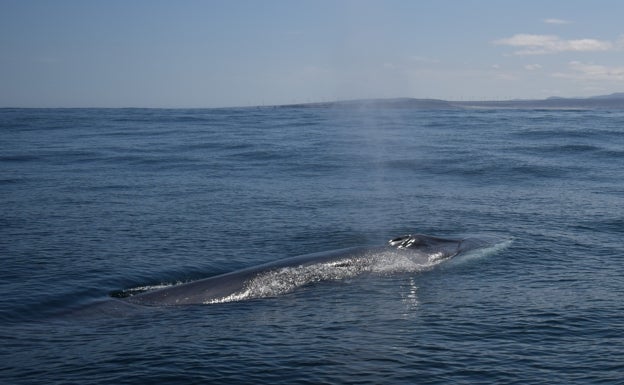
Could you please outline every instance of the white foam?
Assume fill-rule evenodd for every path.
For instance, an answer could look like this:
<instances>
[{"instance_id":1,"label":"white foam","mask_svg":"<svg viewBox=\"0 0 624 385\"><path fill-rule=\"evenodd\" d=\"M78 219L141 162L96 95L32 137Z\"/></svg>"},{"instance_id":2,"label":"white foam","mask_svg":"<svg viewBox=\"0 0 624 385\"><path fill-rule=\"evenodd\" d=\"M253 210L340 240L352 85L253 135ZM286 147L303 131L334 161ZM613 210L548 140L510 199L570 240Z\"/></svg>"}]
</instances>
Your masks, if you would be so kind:
<instances>
[{"instance_id":1,"label":"white foam","mask_svg":"<svg viewBox=\"0 0 624 385\"><path fill-rule=\"evenodd\" d=\"M128 296L128 297L143 293L144 292L157 290L166 288L178 285L184 283L179 281L172 283L162 283L154 285L150 285L140 286L128 289L123 291L124 296Z\"/></svg>"},{"instance_id":2,"label":"white foam","mask_svg":"<svg viewBox=\"0 0 624 385\"><path fill-rule=\"evenodd\" d=\"M371 272L382 274L391 274L417 272L427 270L447 259L443 253L438 253L431 255L424 254L404 253L396 251L389 251L377 255L372 258Z\"/></svg>"},{"instance_id":3,"label":"white foam","mask_svg":"<svg viewBox=\"0 0 624 385\"><path fill-rule=\"evenodd\" d=\"M489 247L478 249L472 250L468 252L461 254L453 259L453 264L458 264L476 260L488 257L501 251L509 247L513 243L513 239L508 239L501 242L495 244Z\"/></svg>"},{"instance_id":4,"label":"white foam","mask_svg":"<svg viewBox=\"0 0 624 385\"><path fill-rule=\"evenodd\" d=\"M441 253L429 256L425 255L417 255L393 251L389 251L358 258L340 260L327 263L321 263L310 265L281 268L259 274L248 281L243 290L222 298L214 299L204 302L208 304L221 303L238 301L246 299L272 297L291 292L298 288L312 283L324 281L336 281L354 277L365 273L380 274L392 274L408 272L417 272L429 269L445 260Z\"/></svg>"}]
</instances>

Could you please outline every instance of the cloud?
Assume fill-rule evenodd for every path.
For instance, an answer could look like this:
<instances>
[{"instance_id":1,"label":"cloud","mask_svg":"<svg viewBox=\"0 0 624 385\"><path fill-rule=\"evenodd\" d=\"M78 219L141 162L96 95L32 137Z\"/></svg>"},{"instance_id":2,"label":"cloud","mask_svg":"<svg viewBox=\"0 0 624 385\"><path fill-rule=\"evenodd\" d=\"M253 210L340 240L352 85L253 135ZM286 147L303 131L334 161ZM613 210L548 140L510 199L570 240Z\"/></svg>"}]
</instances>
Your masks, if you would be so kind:
<instances>
[{"instance_id":1,"label":"cloud","mask_svg":"<svg viewBox=\"0 0 624 385\"><path fill-rule=\"evenodd\" d=\"M573 22L566 20L554 18L546 18L548 19L543 19L542 21L547 24L552 24L559 25L570 24Z\"/></svg>"},{"instance_id":2,"label":"cloud","mask_svg":"<svg viewBox=\"0 0 624 385\"><path fill-rule=\"evenodd\" d=\"M594 64L588 64L577 61L572 61L568 63L568 65L571 72L565 73L557 73L553 74L554 77L574 79L577 80L591 80L598 81L596 80L611 81L624 81L624 66L617 67L613 66L612 67Z\"/></svg>"},{"instance_id":3,"label":"cloud","mask_svg":"<svg viewBox=\"0 0 624 385\"><path fill-rule=\"evenodd\" d=\"M565 52L579 52L602 51L608 51L617 47L612 42L593 39L583 39L565 40L555 35L516 34L512 37L496 40L493 43L497 45L503 45L523 48L513 53L516 55L530 55L551 54Z\"/></svg>"},{"instance_id":4,"label":"cloud","mask_svg":"<svg viewBox=\"0 0 624 385\"><path fill-rule=\"evenodd\" d=\"M539 64L528 64L524 66L525 69L531 71L537 70L542 68L543 67Z\"/></svg>"}]
</instances>

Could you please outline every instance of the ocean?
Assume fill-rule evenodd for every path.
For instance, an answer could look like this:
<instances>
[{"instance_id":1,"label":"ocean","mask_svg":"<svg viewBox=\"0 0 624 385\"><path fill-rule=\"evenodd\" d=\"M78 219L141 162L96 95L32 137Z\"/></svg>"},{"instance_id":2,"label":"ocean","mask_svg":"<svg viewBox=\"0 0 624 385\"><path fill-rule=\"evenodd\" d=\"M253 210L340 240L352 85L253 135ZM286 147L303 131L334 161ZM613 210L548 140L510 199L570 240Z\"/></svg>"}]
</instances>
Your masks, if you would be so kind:
<instances>
[{"instance_id":1,"label":"ocean","mask_svg":"<svg viewBox=\"0 0 624 385\"><path fill-rule=\"evenodd\" d=\"M471 109L425 110L384 106L301 106L275 108L179 109L0 109L0 382L4 384L360 384L622 384L624 374L624 110ZM379 245L392 238L412 232L444 237L493 236L505 241L489 251L458 256L430 268L340 277L320 277L275 295L208 305L147 307L142 310L108 311L93 304L114 302L133 293L200 279L297 255L358 246Z\"/></svg>"}]
</instances>

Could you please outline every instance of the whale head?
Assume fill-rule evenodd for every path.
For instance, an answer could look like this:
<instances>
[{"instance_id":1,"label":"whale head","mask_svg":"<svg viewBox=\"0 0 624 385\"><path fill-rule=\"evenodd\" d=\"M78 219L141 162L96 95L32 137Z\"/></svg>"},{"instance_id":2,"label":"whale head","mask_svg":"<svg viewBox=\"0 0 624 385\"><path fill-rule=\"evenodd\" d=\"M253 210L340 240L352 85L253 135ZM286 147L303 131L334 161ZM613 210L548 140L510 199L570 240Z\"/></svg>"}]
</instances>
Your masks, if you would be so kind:
<instances>
[{"instance_id":1,"label":"whale head","mask_svg":"<svg viewBox=\"0 0 624 385\"><path fill-rule=\"evenodd\" d=\"M410 234L394 238L388 241L388 245L393 248L400 250L417 250L420 252L441 255L445 257L451 257L463 252L490 246L496 243L494 238L483 237L475 238L472 237L459 239L434 237L420 234Z\"/></svg>"},{"instance_id":2,"label":"whale head","mask_svg":"<svg viewBox=\"0 0 624 385\"><path fill-rule=\"evenodd\" d=\"M388 241L389 246L398 250L412 250L415 252L424 254L436 259L443 259L455 256L461 252L473 248L471 247L467 248L465 243L466 239L456 239L435 237L419 234L410 234L394 238Z\"/></svg>"},{"instance_id":3,"label":"whale head","mask_svg":"<svg viewBox=\"0 0 624 385\"><path fill-rule=\"evenodd\" d=\"M408 234L389 240L387 244L398 249L419 248L417 249L438 248L444 245L449 245L461 243L461 240L457 239L448 239L428 236L420 234Z\"/></svg>"}]
</instances>

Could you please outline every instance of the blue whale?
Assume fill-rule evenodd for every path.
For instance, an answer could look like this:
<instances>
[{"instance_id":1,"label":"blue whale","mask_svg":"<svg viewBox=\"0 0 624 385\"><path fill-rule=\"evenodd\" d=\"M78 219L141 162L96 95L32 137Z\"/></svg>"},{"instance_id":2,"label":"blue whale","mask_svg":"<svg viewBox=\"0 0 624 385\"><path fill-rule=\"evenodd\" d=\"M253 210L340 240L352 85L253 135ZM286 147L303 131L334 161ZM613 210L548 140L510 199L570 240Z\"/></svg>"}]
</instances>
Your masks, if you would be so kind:
<instances>
[{"instance_id":1,"label":"blue whale","mask_svg":"<svg viewBox=\"0 0 624 385\"><path fill-rule=\"evenodd\" d=\"M374 247L356 247L311 254L280 260L199 280L133 295L123 299L132 304L140 305L163 306L222 303L256 298L277 296L308 284L320 281L344 279L367 273L385 274L426 270L461 253L476 249L492 246L492 240L478 238L450 239L417 234L403 236L392 239L385 245Z\"/></svg>"}]
</instances>

